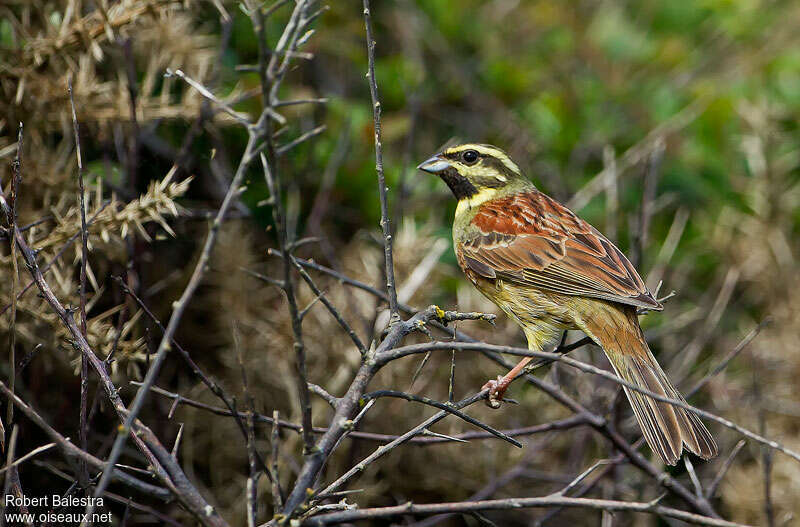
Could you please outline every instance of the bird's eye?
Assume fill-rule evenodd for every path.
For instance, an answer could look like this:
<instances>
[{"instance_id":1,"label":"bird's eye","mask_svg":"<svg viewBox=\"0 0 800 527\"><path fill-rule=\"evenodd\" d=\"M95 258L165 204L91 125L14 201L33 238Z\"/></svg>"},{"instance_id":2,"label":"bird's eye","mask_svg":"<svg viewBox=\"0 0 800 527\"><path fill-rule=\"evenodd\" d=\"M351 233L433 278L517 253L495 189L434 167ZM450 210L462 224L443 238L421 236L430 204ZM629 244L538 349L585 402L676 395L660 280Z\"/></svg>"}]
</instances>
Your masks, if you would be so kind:
<instances>
[{"instance_id":1,"label":"bird's eye","mask_svg":"<svg viewBox=\"0 0 800 527\"><path fill-rule=\"evenodd\" d=\"M467 150L462 154L462 158L465 163L470 165L476 163L479 156L477 151L473 150Z\"/></svg>"}]
</instances>

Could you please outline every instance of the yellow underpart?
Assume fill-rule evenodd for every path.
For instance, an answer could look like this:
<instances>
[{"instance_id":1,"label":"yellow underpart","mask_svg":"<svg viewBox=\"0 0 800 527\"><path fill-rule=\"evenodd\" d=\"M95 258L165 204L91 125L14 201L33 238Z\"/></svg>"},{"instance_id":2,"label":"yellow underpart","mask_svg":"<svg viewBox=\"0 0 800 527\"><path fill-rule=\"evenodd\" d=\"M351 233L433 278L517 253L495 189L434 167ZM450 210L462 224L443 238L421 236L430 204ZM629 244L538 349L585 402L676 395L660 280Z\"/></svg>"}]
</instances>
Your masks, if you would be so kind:
<instances>
[{"instance_id":1,"label":"yellow underpart","mask_svg":"<svg viewBox=\"0 0 800 527\"><path fill-rule=\"evenodd\" d=\"M463 214L471 208L477 207L485 202L494 198L498 190L493 188L485 188L468 198L461 199L457 205L456 214L457 216Z\"/></svg>"}]
</instances>

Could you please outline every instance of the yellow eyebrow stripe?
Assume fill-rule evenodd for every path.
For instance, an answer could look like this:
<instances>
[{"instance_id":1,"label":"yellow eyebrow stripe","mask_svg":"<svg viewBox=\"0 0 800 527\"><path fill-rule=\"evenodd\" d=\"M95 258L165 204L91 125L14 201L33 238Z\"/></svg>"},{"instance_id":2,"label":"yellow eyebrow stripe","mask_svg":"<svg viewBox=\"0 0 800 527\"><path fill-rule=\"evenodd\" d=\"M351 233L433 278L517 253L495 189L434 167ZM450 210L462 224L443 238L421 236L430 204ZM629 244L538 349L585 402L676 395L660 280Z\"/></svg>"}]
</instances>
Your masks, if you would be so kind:
<instances>
[{"instance_id":1,"label":"yellow eyebrow stripe","mask_svg":"<svg viewBox=\"0 0 800 527\"><path fill-rule=\"evenodd\" d=\"M520 169L502 150L485 145L477 144L464 144L446 150L445 154L452 154L468 150L474 150L481 154L493 157L501 162L511 171L520 175Z\"/></svg>"}]
</instances>

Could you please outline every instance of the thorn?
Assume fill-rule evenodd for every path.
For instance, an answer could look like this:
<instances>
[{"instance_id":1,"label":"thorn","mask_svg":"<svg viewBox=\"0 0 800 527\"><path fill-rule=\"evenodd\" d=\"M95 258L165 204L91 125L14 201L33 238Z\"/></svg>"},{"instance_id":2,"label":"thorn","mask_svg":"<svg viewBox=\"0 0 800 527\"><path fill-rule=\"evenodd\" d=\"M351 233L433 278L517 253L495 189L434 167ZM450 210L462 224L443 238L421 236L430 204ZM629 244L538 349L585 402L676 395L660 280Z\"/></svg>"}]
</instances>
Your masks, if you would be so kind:
<instances>
[{"instance_id":1,"label":"thorn","mask_svg":"<svg viewBox=\"0 0 800 527\"><path fill-rule=\"evenodd\" d=\"M426 428L422 432L420 435L441 438L457 442L464 443L469 443L469 441L455 437L444 434L433 432Z\"/></svg>"}]
</instances>

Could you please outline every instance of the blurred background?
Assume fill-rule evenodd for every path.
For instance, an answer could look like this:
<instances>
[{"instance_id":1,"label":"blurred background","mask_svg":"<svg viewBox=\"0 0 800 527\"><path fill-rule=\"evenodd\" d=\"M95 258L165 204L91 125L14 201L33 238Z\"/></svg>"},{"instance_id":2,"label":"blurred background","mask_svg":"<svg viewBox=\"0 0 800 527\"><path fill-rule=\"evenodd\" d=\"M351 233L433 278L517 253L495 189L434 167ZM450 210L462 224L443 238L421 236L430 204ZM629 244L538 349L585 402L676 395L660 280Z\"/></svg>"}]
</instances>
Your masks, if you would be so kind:
<instances>
[{"instance_id":1,"label":"blurred background","mask_svg":"<svg viewBox=\"0 0 800 527\"><path fill-rule=\"evenodd\" d=\"M675 291L663 311L642 318L652 349L678 387L686 392L762 322L772 319L755 339L689 402L799 449L800 263L800 3L788 1L426 1L398 0L373 4L385 164L395 238L395 262L401 300L409 305L496 312L461 276L452 251L450 228L455 202L442 182L413 168L451 139L491 143L506 149L541 190L562 201L618 243L660 297ZM26 233L48 262L78 230L77 175L67 79L72 78L87 183L91 229L89 340L102 357L114 351L114 379L128 401L162 335L111 277L120 276L163 321L188 280L213 211L218 207L248 139L241 127L176 78L164 78L165 69L181 69L245 113L256 116L261 109L256 40L249 20L236 2L147 0L3 0L0 10L0 177L7 190L20 122L24 122L23 177L18 207L21 226L37 222ZM280 100L314 100L277 109L287 120L276 141L284 145L310 131L316 136L287 151L279 160L290 230L296 238L313 238L296 252L380 289L383 280L371 107L361 2L331 2L317 20L281 90ZM281 292L242 270L279 277L280 261L266 252L275 246L264 178L256 165L213 253L211 270L179 329L178 340L207 372L240 397L242 387L233 334L237 331L258 412L299 422L289 319ZM365 489L351 500L366 506L544 495L558 490L598 459L614 456L607 442L586 428L526 437L522 451L493 440L400 448L369 469L350 488ZM9 310L0 317L0 343L14 342L18 393L66 436L77 437L79 386L78 357L47 305L31 290L18 302L13 342ZM184 424L180 462L204 494L232 523L243 523L248 455L234 421L181 404L170 418L171 398L152 393L143 418L168 445ZM790 525L800 513L800 465L748 443L734 461L713 502L725 517L740 523ZM320 304L304 320L310 380L341 396L358 364L358 352ZM370 387L402 389L446 401L450 354L393 362ZM365 341L378 337L385 321L379 299L318 272L313 277ZM500 429L528 426L570 415L541 393L520 384L508 392L521 403L495 411L475 406L469 412ZM540 373L599 414L613 406L616 386L555 365ZM405 401L381 400L359 429L396 435L419 423L431 410ZM661 492L636 469L622 463L587 496L647 501ZM32 494L65 490L71 483L56 472L70 469L55 455L20 468L21 485ZM219 404L176 357L169 358L156 384L161 388L204 403ZM480 355L456 356L455 397L463 397L503 371ZM63 303L78 305L78 243L53 264L48 280ZM99 401L93 407L91 452L104 458L117 429L114 413ZM494 344L525 345L521 332L503 317L496 326L461 322L459 329ZM372 442L347 440L329 463L321 480L329 482L376 447ZM0 308L30 280L23 266L15 277L5 236L0 251ZM703 483L713 479L740 436L709 422L723 453L715 462L695 463ZM302 444L295 432L283 431L280 462L284 486L293 481ZM554 511L534 510L488 513L498 525L528 525ZM567 509L547 521L548 525L597 525L599 513ZM279 4L267 21L267 40L274 45L292 9ZM40 431L19 417L24 451L46 441ZM621 406L620 428L632 443L640 436L626 403ZM659 525L655 516L615 514L614 525ZM584 347L574 357L608 367L598 348ZM314 398L315 425L325 426L331 414L326 402ZM447 419L434 430L453 435L468 429L462 421ZM148 513L131 511L129 525L160 522ZM258 426L259 446L269 452L269 427ZM180 508L154 504L162 514L181 521ZM270 485L263 480L258 493L268 509ZM440 525L475 525L474 520L453 517ZM690 485L683 465L670 473ZM1 361L3 379L12 375L8 360ZM301 306L314 296L301 285ZM773 511L767 513L765 473Z\"/></svg>"}]
</instances>

